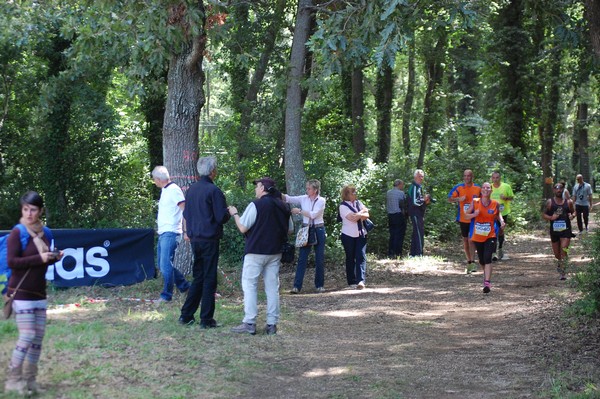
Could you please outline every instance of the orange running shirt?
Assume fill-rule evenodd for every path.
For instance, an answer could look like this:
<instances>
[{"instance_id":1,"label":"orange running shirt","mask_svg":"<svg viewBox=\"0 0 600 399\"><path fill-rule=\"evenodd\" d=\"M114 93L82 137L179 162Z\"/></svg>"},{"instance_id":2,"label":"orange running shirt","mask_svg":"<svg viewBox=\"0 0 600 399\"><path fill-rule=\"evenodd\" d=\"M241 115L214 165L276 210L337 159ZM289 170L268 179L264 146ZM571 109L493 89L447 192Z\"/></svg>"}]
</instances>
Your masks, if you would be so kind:
<instances>
[{"instance_id":1,"label":"orange running shirt","mask_svg":"<svg viewBox=\"0 0 600 399\"><path fill-rule=\"evenodd\" d=\"M499 206L498 202L494 200L490 200L490 204L486 207L481 203L481 199L478 198L473 200L474 211L479 210L479 215L472 219L470 229L469 236L473 242L484 242L491 238L493 238L497 236L495 221L499 212Z\"/></svg>"},{"instance_id":2,"label":"orange running shirt","mask_svg":"<svg viewBox=\"0 0 600 399\"><path fill-rule=\"evenodd\" d=\"M466 186L465 183L460 183L455 186L451 190L448 195L448 198L456 198L460 197L465 196L465 200L458 203L459 207L459 210L457 214L456 220L463 223L470 223L469 219L465 218L465 211L469 208L472 201L476 198L480 198L481 189L479 185L473 184L470 186Z\"/></svg>"}]
</instances>

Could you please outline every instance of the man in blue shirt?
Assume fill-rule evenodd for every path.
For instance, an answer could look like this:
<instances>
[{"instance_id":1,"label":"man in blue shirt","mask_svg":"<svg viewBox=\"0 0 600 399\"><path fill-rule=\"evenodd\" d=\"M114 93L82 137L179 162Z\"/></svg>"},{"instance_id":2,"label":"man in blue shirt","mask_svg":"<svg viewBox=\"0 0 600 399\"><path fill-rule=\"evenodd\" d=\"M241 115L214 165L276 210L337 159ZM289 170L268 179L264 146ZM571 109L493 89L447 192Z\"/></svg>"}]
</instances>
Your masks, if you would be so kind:
<instances>
[{"instance_id":1,"label":"man in blue shirt","mask_svg":"<svg viewBox=\"0 0 600 399\"><path fill-rule=\"evenodd\" d=\"M394 187L386 193L386 205L388 216L389 237L388 256L392 258L396 258L402 256L405 233L407 225L405 216L406 208L406 196L403 191L404 183L401 179L396 179L393 184Z\"/></svg>"}]
</instances>

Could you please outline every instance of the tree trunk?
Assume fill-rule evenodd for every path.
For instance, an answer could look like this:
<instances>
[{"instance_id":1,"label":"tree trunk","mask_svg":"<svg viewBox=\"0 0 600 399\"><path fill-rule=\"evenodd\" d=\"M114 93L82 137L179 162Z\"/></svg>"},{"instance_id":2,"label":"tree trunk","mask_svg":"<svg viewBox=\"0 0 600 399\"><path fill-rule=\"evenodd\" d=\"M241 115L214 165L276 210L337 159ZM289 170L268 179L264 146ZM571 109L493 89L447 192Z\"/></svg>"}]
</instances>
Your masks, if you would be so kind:
<instances>
[{"instance_id":1,"label":"tree trunk","mask_svg":"<svg viewBox=\"0 0 600 399\"><path fill-rule=\"evenodd\" d=\"M234 111L240 118L240 126L235 136L237 140L236 156L237 160L238 183L241 188L245 190L246 180L246 174L247 166L245 162L249 152L248 139L251 117L251 107L246 100L249 84L248 80L249 70L249 66L247 62L243 62L239 60L241 56L249 51L243 45L250 34L249 7L249 2L237 0L231 5L232 11L229 17L232 27L227 47L230 57L228 69L230 76L231 105ZM242 123L242 118L245 118Z\"/></svg>"},{"instance_id":2,"label":"tree trunk","mask_svg":"<svg viewBox=\"0 0 600 399\"><path fill-rule=\"evenodd\" d=\"M550 72L548 78L549 90L544 110L543 128L540 139L542 145L541 154L541 165L543 174L544 184L543 194L545 199L551 197L553 193L552 188L552 182L550 179L552 176L552 165L553 147L555 139L555 128L558 117L558 109L560 97L559 89L561 60L561 55L559 49L554 49L554 53L551 57Z\"/></svg>"},{"instance_id":3,"label":"tree trunk","mask_svg":"<svg viewBox=\"0 0 600 399\"><path fill-rule=\"evenodd\" d=\"M285 147L284 151L285 161L286 188L288 193L294 195L302 193L305 185L306 177L303 162L301 143L302 90L301 86L306 60L306 43L309 36L312 8L312 0L299 0L291 52L286 95L285 134Z\"/></svg>"},{"instance_id":4,"label":"tree trunk","mask_svg":"<svg viewBox=\"0 0 600 399\"><path fill-rule=\"evenodd\" d=\"M376 163L386 163L389 158L391 139L391 114L393 94L393 88L394 82L392 69L387 64L382 66L382 70L377 74L376 95L375 99L377 112L377 143L378 151L376 159Z\"/></svg>"},{"instance_id":5,"label":"tree trunk","mask_svg":"<svg viewBox=\"0 0 600 399\"><path fill-rule=\"evenodd\" d=\"M64 150L69 147L70 137L69 130L71 123L71 108L73 100L73 94L72 85L77 82L67 81L60 75L67 67L64 57L64 51L71 46L71 42L63 39L57 34L54 38L51 46L44 53L48 61L48 74L52 87L48 100L48 107L46 119L46 130L43 135L46 156L41 160L45 177L41 181L41 186L45 194L47 223L54 227L66 227L69 217L69 212L67 208L67 193L69 181L67 170L70 162Z\"/></svg>"},{"instance_id":6,"label":"tree trunk","mask_svg":"<svg viewBox=\"0 0 600 399\"><path fill-rule=\"evenodd\" d=\"M499 13L495 26L497 41L496 47L500 58L503 62L499 65L501 86L498 95L499 101L505 102L502 129L506 137L506 141L509 145L514 150L504 155L504 162L514 170L522 170L521 163L527 148L524 138L525 128L525 116L524 106L526 89L523 74L526 61L525 56L529 39L523 30L522 21L524 9L523 0L511 0Z\"/></svg>"},{"instance_id":7,"label":"tree trunk","mask_svg":"<svg viewBox=\"0 0 600 399\"><path fill-rule=\"evenodd\" d=\"M355 155L358 157L365 153L366 147L364 117L364 87L363 82L364 76L362 67L354 67L352 72L351 81L351 103L352 107L353 145Z\"/></svg>"},{"instance_id":8,"label":"tree trunk","mask_svg":"<svg viewBox=\"0 0 600 399\"><path fill-rule=\"evenodd\" d=\"M203 53L205 49L206 39L203 20L199 35L191 37L180 52L172 55L168 73L168 90L163 129L163 145L164 163L171 175L172 180L182 188L185 192L189 186L198 179L198 173L196 168L199 148L198 133L200 112L205 101L203 86L204 82L204 74L202 68ZM202 14L204 14L203 0L199 0L197 5Z\"/></svg>"},{"instance_id":9,"label":"tree trunk","mask_svg":"<svg viewBox=\"0 0 600 399\"><path fill-rule=\"evenodd\" d=\"M435 93L442 80L443 74L442 62L444 58L443 54L446 42L446 36L445 32L438 41L432 54L426 55L427 83L427 88L424 101L422 134L419 155L416 168L423 169L424 159L430 133L432 130L432 125L435 115L434 102Z\"/></svg>"},{"instance_id":10,"label":"tree trunk","mask_svg":"<svg viewBox=\"0 0 600 399\"><path fill-rule=\"evenodd\" d=\"M198 180L197 164L199 149L199 124L200 114L205 101L203 85L205 80L202 64L206 41L204 26L205 22L203 17L199 36L191 36L180 52L172 55L168 73L168 89L163 130L163 144L164 164L170 172L171 179L182 188L185 193L191 184ZM174 262L182 273L187 274L191 273L193 257L190 245L183 240L176 252ZM178 19L176 13L182 9L171 8L170 21L183 22L184 18ZM201 13L205 16L203 1L199 0L197 5Z\"/></svg>"},{"instance_id":11,"label":"tree trunk","mask_svg":"<svg viewBox=\"0 0 600 399\"><path fill-rule=\"evenodd\" d=\"M577 119L575 125L575 134L578 144L578 155L577 153L578 162L575 166L575 171L583 175L584 181L588 182L591 181L591 174L589 154L588 123L588 103L582 102L577 105Z\"/></svg>"},{"instance_id":12,"label":"tree trunk","mask_svg":"<svg viewBox=\"0 0 600 399\"><path fill-rule=\"evenodd\" d=\"M342 107L344 115L349 119L347 120L353 120L352 115L352 83L353 69L351 63L343 62L342 65L342 69L340 75L340 89L342 93L342 99L339 100L342 102Z\"/></svg>"},{"instance_id":13,"label":"tree trunk","mask_svg":"<svg viewBox=\"0 0 600 399\"><path fill-rule=\"evenodd\" d=\"M404 100L402 115L402 140L404 149L404 153L406 156L410 156L410 130L412 106L414 101L415 83L415 48L414 39L409 42L408 53L408 75L406 93L405 102Z\"/></svg>"},{"instance_id":14,"label":"tree trunk","mask_svg":"<svg viewBox=\"0 0 600 399\"><path fill-rule=\"evenodd\" d=\"M312 74L313 62L313 53L310 49L306 48L305 51L305 58L303 79L305 80L310 78ZM313 34L316 28L316 16L315 12L311 12L310 15L309 28L308 32L307 39ZM305 103L308 97L309 91L309 86L303 86L301 96L301 108L304 108Z\"/></svg>"},{"instance_id":15,"label":"tree trunk","mask_svg":"<svg viewBox=\"0 0 600 399\"><path fill-rule=\"evenodd\" d=\"M585 0L585 12L584 14L589 26L590 40L595 56L596 62L600 64L600 0Z\"/></svg>"},{"instance_id":16,"label":"tree trunk","mask_svg":"<svg viewBox=\"0 0 600 399\"><path fill-rule=\"evenodd\" d=\"M479 79L478 72L474 66L477 62L477 55L478 41L472 28L467 30L468 35L464 36L455 52L454 63L456 67L456 77L454 89L461 94L457 109L457 116L461 127L460 131L466 133L465 138L465 144L466 148L476 146L478 140L477 133L477 129L472 123L468 123L476 114L476 99L478 91L477 83Z\"/></svg>"}]
</instances>

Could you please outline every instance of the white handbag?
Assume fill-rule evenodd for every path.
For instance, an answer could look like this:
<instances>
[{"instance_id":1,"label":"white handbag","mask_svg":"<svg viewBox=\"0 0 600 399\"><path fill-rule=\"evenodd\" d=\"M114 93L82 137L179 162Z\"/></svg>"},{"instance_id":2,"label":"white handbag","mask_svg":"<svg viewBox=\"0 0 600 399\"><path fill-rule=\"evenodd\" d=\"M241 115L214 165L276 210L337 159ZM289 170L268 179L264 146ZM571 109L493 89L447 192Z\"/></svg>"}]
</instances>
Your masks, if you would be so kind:
<instances>
[{"instance_id":1,"label":"white handbag","mask_svg":"<svg viewBox=\"0 0 600 399\"><path fill-rule=\"evenodd\" d=\"M308 239L309 227L307 226L300 228L296 236L296 241L295 246L298 247L302 247L306 246L308 242Z\"/></svg>"}]
</instances>

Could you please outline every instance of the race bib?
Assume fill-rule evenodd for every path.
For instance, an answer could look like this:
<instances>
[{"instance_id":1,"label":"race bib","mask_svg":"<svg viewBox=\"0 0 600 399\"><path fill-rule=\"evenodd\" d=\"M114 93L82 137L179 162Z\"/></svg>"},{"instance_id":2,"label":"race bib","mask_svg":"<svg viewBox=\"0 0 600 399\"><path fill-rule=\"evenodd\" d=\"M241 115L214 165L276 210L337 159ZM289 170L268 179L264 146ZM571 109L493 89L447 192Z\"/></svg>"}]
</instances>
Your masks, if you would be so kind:
<instances>
[{"instance_id":1,"label":"race bib","mask_svg":"<svg viewBox=\"0 0 600 399\"><path fill-rule=\"evenodd\" d=\"M499 204L499 211L500 213L503 212L505 207L504 204Z\"/></svg>"},{"instance_id":2,"label":"race bib","mask_svg":"<svg viewBox=\"0 0 600 399\"><path fill-rule=\"evenodd\" d=\"M559 232L567 230L567 225L565 220L557 220L553 221L553 231L555 232Z\"/></svg>"},{"instance_id":3,"label":"race bib","mask_svg":"<svg viewBox=\"0 0 600 399\"><path fill-rule=\"evenodd\" d=\"M475 234L482 236L487 236L490 234L491 230L491 224L489 223L482 223L476 222L475 225Z\"/></svg>"}]
</instances>

